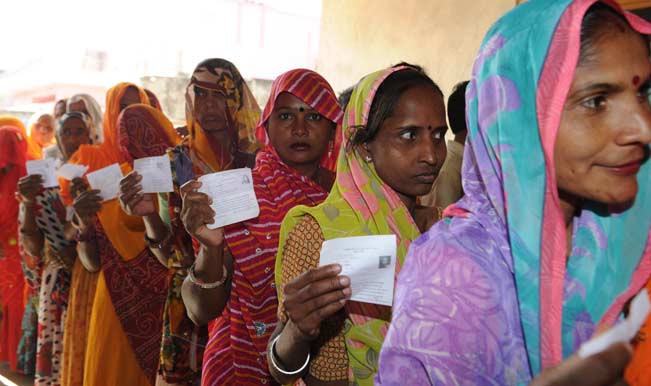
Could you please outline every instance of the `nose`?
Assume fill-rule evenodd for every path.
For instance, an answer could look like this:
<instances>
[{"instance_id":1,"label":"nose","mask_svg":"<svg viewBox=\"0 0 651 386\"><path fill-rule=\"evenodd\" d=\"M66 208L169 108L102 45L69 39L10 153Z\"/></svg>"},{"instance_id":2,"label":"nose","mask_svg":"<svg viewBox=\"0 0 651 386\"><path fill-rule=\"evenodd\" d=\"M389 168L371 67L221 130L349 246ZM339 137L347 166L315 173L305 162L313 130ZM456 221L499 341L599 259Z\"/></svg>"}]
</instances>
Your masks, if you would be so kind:
<instances>
[{"instance_id":1,"label":"nose","mask_svg":"<svg viewBox=\"0 0 651 386\"><path fill-rule=\"evenodd\" d=\"M442 152L443 152L442 156L436 152L441 153L441 150L437 148L437 144L428 136L423 136L419 142L418 147L418 161L426 164L430 166L436 166L445 159L446 151L444 145Z\"/></svg>"},{"instance_id":2,"label":"nose","mask_svg":"<svg viewBox=\"0 0 651 386\"><path fill-rule=\"evenodd\" d=\"M624 125L620 135L616 138L619 145L624 145L636 143L647 145L651 142L651 107L648 100L646 98L640 103L636 103L629 111L622 114L622 118L625 119Z\"/></svg>"},{"instance_id":3,"label":"nose","mask_svg":"<svg viewBox=\"0 0 651 386\"><path fill-rule=\"evenodd\" d=\"M307 136L309 131L307 125L305 121L305 117L301 116L300 119L298 119L294 120L294 124L292 126L292 132L295 136L302 137Z\"/></svg>"}]
</instances>

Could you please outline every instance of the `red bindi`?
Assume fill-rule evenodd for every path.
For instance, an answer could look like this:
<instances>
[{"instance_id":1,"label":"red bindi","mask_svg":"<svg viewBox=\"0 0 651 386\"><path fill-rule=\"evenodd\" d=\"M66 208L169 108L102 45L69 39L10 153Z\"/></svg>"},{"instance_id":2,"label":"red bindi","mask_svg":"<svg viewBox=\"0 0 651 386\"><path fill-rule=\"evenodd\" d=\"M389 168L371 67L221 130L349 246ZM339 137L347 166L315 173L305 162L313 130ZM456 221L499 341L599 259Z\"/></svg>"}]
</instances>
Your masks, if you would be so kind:
<instances>
[{"instance_id":1,"label":"red bindi","mask_svg":"<svg viewBox=\"0 0 651 386\"><path fill-rule=\"evenodd\" d=\"M638 85L640 81L640 77L636 75L636 76L633 77L632 82L634 86L637 86Z\"/></svg>"}]
</instances>

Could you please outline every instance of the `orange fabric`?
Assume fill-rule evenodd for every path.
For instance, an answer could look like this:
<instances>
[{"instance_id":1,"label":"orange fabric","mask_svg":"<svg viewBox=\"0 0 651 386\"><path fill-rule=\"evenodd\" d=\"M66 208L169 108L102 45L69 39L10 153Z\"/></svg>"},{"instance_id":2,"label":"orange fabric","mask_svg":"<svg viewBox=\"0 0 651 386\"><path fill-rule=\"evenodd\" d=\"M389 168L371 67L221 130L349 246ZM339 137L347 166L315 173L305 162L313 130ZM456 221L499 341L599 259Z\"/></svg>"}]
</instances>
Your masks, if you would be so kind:
<instances>
[{"instance_id":1,"label":"orange fabric","mask_svg":"<svg viewBox=\"0 0 651 386\"><path fill-rule=\"evenodd\" d=\"M86 356L84 366L84 386L120 386L124 385L137 386L146 386L150 384L145 374L139 365L125 333L120 326L120 321L116 314L106 283L103 273L99 273L88 334L87 346L89 350Z\"/></svg>"},{"instance_id":2,"label":"orange fabric","mask_svg":"<svg viewBox=\"0 0 651 386\"><path fill-rule=\"evenodd\" d=\"M13 116L0 116L0 126L12 126L18 128L21 132L25 138L27 142L27 158L33 160L38 159L42 159L42 148L29 136L25 126L22 121L18 118Z\"/></svg>"},{"instance_id":3,"label":"orange fabric","mask_svg":"<svg viewBox=\"0 0 651 386\"><path fill-rule=\"evenodd\" d=\"M61 369L61 386L79 386L83 384L84 374L84 366L91 313L99 274L88 272L83 266L78 258L73 268L70 292L64 330L64 340Z\"/></svg>"},{"instance_id":4,"label":"orange fabric","mask_svg":"<svg viewBox=\"0 0 651 386\"><path fill-rule=\"evenodd\" d=\"M625 378L630 386L646 386L651 385L651 315L649 315L640 330L634 342L634 353L633 358L626 370L625 374ZM651 281L650 279L646 286L648 293L651 294Z\"/></svg>"}]
</instances>

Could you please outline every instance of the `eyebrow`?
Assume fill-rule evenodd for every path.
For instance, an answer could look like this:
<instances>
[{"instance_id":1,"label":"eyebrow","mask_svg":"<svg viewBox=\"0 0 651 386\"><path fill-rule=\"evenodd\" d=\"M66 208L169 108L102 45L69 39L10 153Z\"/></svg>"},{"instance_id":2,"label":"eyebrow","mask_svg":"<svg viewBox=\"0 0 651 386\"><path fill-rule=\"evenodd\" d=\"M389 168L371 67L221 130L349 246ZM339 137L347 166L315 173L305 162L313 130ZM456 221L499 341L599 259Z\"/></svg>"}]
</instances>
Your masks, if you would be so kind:
<instances>
[{"instance_id":1,"label":"eyebrow","mask_svg":"<svg viewBox=\"0 0 651 386\"><path fill-rule=\"evenodd\" d=\"M303 106L288 106L282 105L280 106L275 106L273 110L276 111L284 109L289 110L298 110L302 109L305 111L313 112L317 112L317 110L316 110L310 106L307 105Z\"/></svg>"},{"instance_id":2,"label":"eyebrow","mask_svg":"<svg viewBox=\"0 0 651 386\"><path fill-rule=\"evenodd\" d=\"M417 129L426 129L430 127L432 126L430 126L426 127L417 125L408 125L404 126L396 127L396 130L400 130ZM441 126L431 128L435 131L438 130L447 130L449 126L445 125Z\"/></svg>"}]
</instances>

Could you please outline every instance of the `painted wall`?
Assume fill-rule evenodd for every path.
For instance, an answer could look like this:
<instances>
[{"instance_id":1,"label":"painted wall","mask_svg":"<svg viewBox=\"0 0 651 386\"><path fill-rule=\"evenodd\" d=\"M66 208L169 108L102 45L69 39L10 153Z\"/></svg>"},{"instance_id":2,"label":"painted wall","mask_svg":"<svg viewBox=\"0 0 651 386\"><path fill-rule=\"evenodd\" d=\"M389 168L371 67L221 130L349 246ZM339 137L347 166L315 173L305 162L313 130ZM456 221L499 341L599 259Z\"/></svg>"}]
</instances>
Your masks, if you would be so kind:
<instances>
[{"instance_id":1,"label":"painted wall","mask_svg":"<svg viewBox=\"0 0 651 386\"><path fill-rule=\"evenodd\" d=\"M317 61L317 71L330 81L335 91L339 92L352 85L369 72L403 61L422 65L448 96L455 83L469 78L473 60L488 28L503 14L515 6L517 0L323 0L319 55Z\"/></svg>"}]
</instances>

